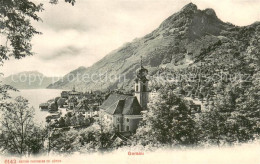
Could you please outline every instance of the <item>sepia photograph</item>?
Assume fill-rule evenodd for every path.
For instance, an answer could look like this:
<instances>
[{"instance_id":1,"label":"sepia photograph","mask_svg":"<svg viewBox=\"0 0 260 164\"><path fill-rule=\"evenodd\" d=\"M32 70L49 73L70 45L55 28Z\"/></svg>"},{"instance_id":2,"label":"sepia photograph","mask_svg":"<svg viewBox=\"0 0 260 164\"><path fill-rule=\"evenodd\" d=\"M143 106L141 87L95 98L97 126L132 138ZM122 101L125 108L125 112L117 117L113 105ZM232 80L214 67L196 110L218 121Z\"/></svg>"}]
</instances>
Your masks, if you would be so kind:
<instances>
[{"instance_id":1,"label":"sepia photograph","mask_svg":"<svg viewBox=\"0 0 260 164\"><path fill-rule=\"evenodd\" d=\"M260 164L260 0L254 0L0 0L0 164L129 164L134 163L151 164Z\"/></svg>"}]
</instances>

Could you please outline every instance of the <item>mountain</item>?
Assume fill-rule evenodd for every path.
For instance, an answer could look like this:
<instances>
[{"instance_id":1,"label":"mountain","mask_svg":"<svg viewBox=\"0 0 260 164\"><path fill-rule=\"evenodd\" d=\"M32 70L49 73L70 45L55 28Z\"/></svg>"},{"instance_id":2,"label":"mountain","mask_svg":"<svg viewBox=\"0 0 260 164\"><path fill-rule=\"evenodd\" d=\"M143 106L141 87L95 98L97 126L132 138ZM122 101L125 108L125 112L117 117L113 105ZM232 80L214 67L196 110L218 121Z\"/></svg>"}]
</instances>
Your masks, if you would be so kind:
<instances>
[{"instance_id":1,"label":"mountain","mask_svg":"<svg viewBox=\"0 0 260 164\"><path fill-rule=\"evenodd\" d=\"M87 70L89 70L85 67L82 66L74 70L67 74L59 80L56 82L51 84L46 88L51 88L51 89L55 88L64 89L72 89L75 85L78 88L79 85L82 85L81 89L83 89L85 88L83 78L85 77L82 75L86 74L87 76Z\"/></svg>"},{"instance_id":2,"label":"mountain","mask_svg":"<svg viewBox=\"0 0 260 164\"><path fill-rule=\"evenodd\" d=\"M2 79L3 84L7 84L12 86L18 89L40 89L45 88L51 84L55 82L59 79L55 77L47 77L43 75L43 74L36 71L24 71L26 72L22 72L15 74L11 75Z\"/></svg>"},{"instance_id":3,"label":"mountain","mask_svg":"<svg viewBox=\"0 0 260 164\"><path fill-rule=\"evenodd\" d=\"M140 59L142 55L143 65L149 70L149 74L153 75L161 69L170 69L175 70L181 68L187 68L198 65L205 61L221 65L228 65L232 61L242 70L250 69L247 64L255 64L259 67L259 55L255 55L259 53L260 25L259 21L249 26L238 27L230 23L226 23L220 20L213 9L199 10L195 4L191 3L185 6L178 12L169 17L156 29L143 37L126 44L110 53L89 68L81 67L64 76L65 79L71 74L80 73L77 77L71 76L71 80L61 80L53 84L48 86L48 88L71 88L74 84L78 90L87 90L104 89L108 88L113 89L122 87L131 88L133 85L134 77L136 69L140 67ZM117 80L112 81L120 76L125 78L124 82ZM244 64L242 68L241 61L247 61L251 63ZM99 82L101 78L103 81Z\"/></svg>"}]
</instances>

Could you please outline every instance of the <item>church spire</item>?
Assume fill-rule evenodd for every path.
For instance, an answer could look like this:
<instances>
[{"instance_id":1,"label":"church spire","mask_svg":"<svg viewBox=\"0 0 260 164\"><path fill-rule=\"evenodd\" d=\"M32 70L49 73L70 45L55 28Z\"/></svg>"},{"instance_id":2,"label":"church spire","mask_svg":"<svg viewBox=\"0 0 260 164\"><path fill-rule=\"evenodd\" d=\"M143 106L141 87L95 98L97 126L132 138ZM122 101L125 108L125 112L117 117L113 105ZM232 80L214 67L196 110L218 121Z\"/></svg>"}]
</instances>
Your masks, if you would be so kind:
<instances>
[{"instance_id":1,"label":"church spire","mask_svg":"<svg viewBox=\"0 0 260 164\"><path fill-rule=\"evenodd\" d=\"M135 87L135 95L142 108L145 109L147 108L148 98L149 93L148 88L148 81L149 81L146 76L147 76L148 72L148 70L143 67L143 59L141 55L140 60L140 68L138 68L136 72Z\"/></svg>"},{"instance_id":2,"label":"church spire","mask_svg":"<svg viewBox=\"0 0 260 164\"><path fill-rule=\"evenodd\" d=\"M137 69L136 73L137 77L135 80L136 81L143 81L144 82L149 80L146 78L146 77L148 73L148 70L143 67L143 59L141 55L140 60L140 67L141 68Z\"/></svg>"}]
</instances>

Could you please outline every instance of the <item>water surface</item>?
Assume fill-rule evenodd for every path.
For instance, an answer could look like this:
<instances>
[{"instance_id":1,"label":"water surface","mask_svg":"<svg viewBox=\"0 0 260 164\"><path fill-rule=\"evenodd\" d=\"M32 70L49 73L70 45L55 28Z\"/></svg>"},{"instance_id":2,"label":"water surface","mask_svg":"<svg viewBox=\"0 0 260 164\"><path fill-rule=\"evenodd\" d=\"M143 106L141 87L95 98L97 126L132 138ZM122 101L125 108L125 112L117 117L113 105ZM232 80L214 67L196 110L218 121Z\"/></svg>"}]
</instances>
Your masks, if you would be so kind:
<instances>
[{"instance_id":1,"label":"water surface","mask_svg":"<svg viewBox=\"0 0 260 164\"><path fill-rule=\"evenodd\" d=\"M40 124L44 126L45 124L45 118L47 114L50 114L46 111L41 111L40 107L39 109L39 104L46 102L48 101L46 100L52 99L59 96L62 91L63 90L51 89L25 89L21 90L18 90L21 92L12 92L11 95L13 98L19 96L21 96L29 100L29 106L30 106L34 107L35 111L35 119L36 123Z\"/></svg>"}]
</instances>

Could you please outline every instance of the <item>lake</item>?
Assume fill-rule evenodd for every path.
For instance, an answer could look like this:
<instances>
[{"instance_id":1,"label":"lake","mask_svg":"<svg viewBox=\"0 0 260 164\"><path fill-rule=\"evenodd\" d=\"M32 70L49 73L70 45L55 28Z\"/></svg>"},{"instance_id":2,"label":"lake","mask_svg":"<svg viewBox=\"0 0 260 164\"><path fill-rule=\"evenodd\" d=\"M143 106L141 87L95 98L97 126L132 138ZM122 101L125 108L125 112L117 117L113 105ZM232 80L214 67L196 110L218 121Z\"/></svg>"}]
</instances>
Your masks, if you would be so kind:
<instances>
[{"instance_id":1,"label":"lake","mask_svg":"<svg viewBox=\"0 0 260 164\"><path fill-rule=\"evenodd\" d=\"M18 90L21 92L14 92L10 93L13 98L19 96L21 96L25 98L29 101L30 105L29 103L30 108L31 106L34 107L35 111L35 122L43 126L46 124L45 119L45 118L49 113L46 111L41 111L40 107L39 109L39 104L43 103L50 99L52 99L59 96L62 91L63 90L51 89L26 89L22 90Z\"/></svg>"}]
</instances>

